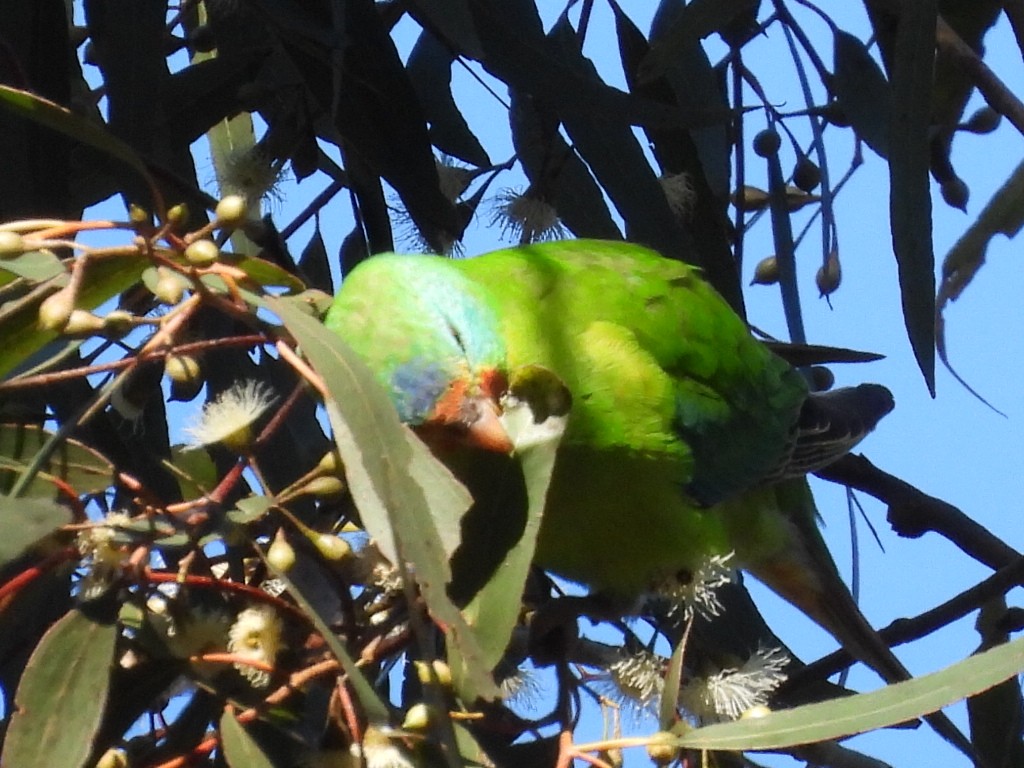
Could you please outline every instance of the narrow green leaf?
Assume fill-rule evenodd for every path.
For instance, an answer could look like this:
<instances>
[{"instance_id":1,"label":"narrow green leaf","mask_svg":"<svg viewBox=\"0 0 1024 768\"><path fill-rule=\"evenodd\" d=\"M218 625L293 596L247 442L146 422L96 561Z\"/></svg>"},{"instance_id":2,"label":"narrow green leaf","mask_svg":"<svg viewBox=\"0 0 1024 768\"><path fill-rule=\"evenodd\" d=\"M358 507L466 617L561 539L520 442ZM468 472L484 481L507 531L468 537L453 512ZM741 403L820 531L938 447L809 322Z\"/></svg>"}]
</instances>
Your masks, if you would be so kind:
<instances>
[{"instance_id":1,"label":"narrow green leaf","mask_svg":"<svg viewBox=\"0 0 1024 768\"><path fill-rule=\"evenodd\" d=\"M98 452L76 440L67 439L43 465L40 471L24 491L24 495L52 498L57 490L54 481L58 479L69 486L79 495L100 493L113 483L114 469L113 464ZM51 437L53 433L35 426L4 424L0 426L0 492L10 491L18 475L28 467L35 455Z\"/></svg>"},{"instance_id":2,"label":"narrow green leaf","mask_svg":"<svg viewBox=\"0 0 1024 768\"><path fill-rule=\"evenodd\" d=\"M24 278L33 282L41 282L61 274L65 271L60 261L53 252L46 250L28 251L17 258L0 261L0 272L5 272L11 275ZM6 284L7 280L3 280L0 275L0 284Z\"/></svg>"},{"instance_id":3,"label":"narrow green leaf","mask_svg":"<svg viewBox=\"0 0 1024 768\"><path fill-rule=\"evenodd\" d=\"M34 353L59 336L54 332L40 330L37 325L39 304L44 300L45 294L31 293L22 300L14 300L0 307L0 324L4 329L4 344L0 346L0 377L4 376ZM135 256L117 256L94 261L89 264L77 305L81 309L94 309L139 281L143 271L150 263L148 259ZM66 286L68 277L65 273L50 280L54 288Z\"/></svg>"},{"instance_id":4,"label":"narrow green leaf","mask_svg":"<svg viewBox=\"0 0 1024 768\"><path fill-rule=\"evenodd\" d=\"M930 124L937 10L935 0L918 0L906 5L899 21L892 70L893 103L890 136L890 212L894 250L897 261L905 326L917 361L930 393L935 396L935 285L929 168L930 162L928 137Z\"/></svg>"},{"instance_id":5,"label":"narrow green leaf","mask_svg":"<svg viewBox=\"0 0 1024 768\"><path fill-rule=\"evenodd\" d=\"M226 762L233 768L274 768L273 764L264 752L237 720L232 712L225 710L219 722L220 736Z\"/></svg>"},{"instance_id":6,"label":"narrow green leaf","mask_svg":"<svg viewBox=\"0 0 1024 768\"><path fill-rule=\"evenodd\" d=\"M0 566L14 560L33 544L72 520L71 511L51 500L42 498L13 498L5 495L0 497L0 530L4 531L0 539Z\"/></svg>"},{"instance_id":7,"label":"narrow green leaf","mask_svg":"<svg viewBox=\"0 0 1024 768\"><path fill-rule=\"evenodd\" d=\"M271 298L262 303L281 318L323 380L330 396L325 404L352 494L365 527L391 561L414 564L413 573L433 616L449 627L469 671L467 691L473 696L493 697L497 692L473 632L445 592L451 577L449 560L459 543L459 522L472 501L467 492L431 454L424 444L400 423L393 406L363 362L337 336L287 302Z\"/></svg>"},{"instance_id":8,"label":"narrow green leaf","mask_svg":"<svg viewBox=\"0 0 1024 768\"><path fill-rule=\"evenodd\" d=\"M274 501L272 498L260 495L254 495L241 499L236 502L237 509L231 510L227 513L227 517L234 523L243 524L255 521L263 517Z\"/></svg>"},{"instance_id":9,"label":"narrow green leaf","mask_svg":"<svg viewBox=\"0 0 1024 768\"><path fill-rule=\"evenodd\" d=\"M558 446L565 430L568 410L550 414L540 413L541 405L526 399L521 401L509 396L502 417L502 423L515 446L515 453L521 467L526 487L528 506L525 529L518 541L509 551L492 577L465 609L467 619L477 630L486 664L491 668L499 662L507 647L512 631L518 620L523 589L532 562ZM565 392L565 386L552 372L535 369L530 375L533 381L542 380L539 399L546 399L547 393L559 388ZM513 377L513 392L517 386Z\"/></svg>"},{"instance_id":10,"label":"narrow green leaf","mask_svg":"<svg viewBox=\"0 0 1024 768\"><path fill-rule=\"evenodd\" d=\"M717 724L693 730L679 736L679 747L712 750L768 750L844 737L914 720L968 697L976 695L1024 671L1024 638L978 654L939 671L871 692L776 712L761 718Z\"/></svg>"},{"instance_id":11,"label":"narrow green leaf","mask_svg":"<svg viewBox=\"0 0 1024 768\"><path fill-rule=\"evenodd\" d=\"M72 611L59 620L43 637L30 658L15 697L15 706L0 763L21 768L51 768L55 766L74 768L84 765L92 749L94 737L102 719L109 688L109 672L117 635L116 626L93 623L77 611Z\"/></svg>"}]
</instances>

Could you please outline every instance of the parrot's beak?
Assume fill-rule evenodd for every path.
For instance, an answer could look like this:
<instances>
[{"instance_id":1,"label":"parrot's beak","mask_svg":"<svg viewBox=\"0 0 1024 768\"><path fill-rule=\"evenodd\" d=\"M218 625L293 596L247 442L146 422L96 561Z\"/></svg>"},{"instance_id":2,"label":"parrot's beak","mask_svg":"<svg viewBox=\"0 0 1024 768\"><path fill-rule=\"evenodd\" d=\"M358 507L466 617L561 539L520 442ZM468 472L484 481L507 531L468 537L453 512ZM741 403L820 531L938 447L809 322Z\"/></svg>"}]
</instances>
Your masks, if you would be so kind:
<instances>
[{"instance_id":1,"label":"parrot's beak","mask_svg":"<svg viewBox=\"0 0 1024 768\"><path fill-rule=\"evenodd\" d=\"M501 408L494 398L482 393L470 395L457 386L451 390L431 417L416 430L431 446L440 448L460 446L499 453L510 454L514 449L514 443L500 420Z\"/></svg>"},{"instance_id":2,"label":"parrot's beak","mask_svg":"<svg viewBox=\"0 0 1024 768\"><path fill-rule=\"evenodd\" d=\"M508 454L513 451L514 445L512 441L500 420L500 407L489 397L478 397L467 400L467 411L472 414L472 418L466 421L466 431L462 439L463 443L472 447L495 452Z\"/></svg>"}]
</instances>

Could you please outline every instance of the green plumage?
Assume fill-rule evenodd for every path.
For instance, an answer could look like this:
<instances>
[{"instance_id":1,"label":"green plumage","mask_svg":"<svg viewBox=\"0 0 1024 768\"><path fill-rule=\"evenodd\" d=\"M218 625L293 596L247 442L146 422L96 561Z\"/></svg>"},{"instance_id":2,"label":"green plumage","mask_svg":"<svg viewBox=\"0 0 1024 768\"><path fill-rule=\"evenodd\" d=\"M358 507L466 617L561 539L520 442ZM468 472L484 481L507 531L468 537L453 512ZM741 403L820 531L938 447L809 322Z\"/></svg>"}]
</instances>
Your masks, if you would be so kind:
<instances>
[{"instance_id":1,"label":"green plumage","mask_svg":"<svg viewBox=\"0 0 1024 768\"><path fill-rule=\"evenodd\" d=\"M415 425L429 421L431 409L454 379L472 380L491 367L507 373L528 365L541 365L559 376L573 395L572 413L559 453L538 545L537 561L541 566L602 591L631 597L695 568L709 556L735 551L740 564L762 559L786 543L779 516L759 512L766 499L750 495L785 465L807 393L803 378L750 335L744 323L693 268L633 245L594 241L573 241L514 248L467 260L391 255L374 257L348 277L326 321L365 358L394 399L403 419Z\"/></svg>"},{"instance_id":2,"label":"green plumage","mask_svg":"<svg viewBox=\"0 0 1024 768\"><path fill-rule=\"evenodd\" d=\"M686 579L712 556L735 553L734 565L748 569L830 631L890 683L910 676L864 619L842 581L816 527L816 514L805 474L830 463L853 447L893 406L889 392L876 384L811 396L799 374L750 335L744 323L694 269L632 244L581 240L512 248L472 259L386 255L369 258L348 276L325 321L363 357L392 398L402 420L415 427L471 489L479 489L486 462L473 463L474 450L452 450L458 440L495 450L510 447L496 417L508 381L527 366L541 366L557 374L574 399L548 491L535 559L538 565L604 593L627 598ZM934 728L969 755L969 743L942 714L927 717Z\"/></svg>"}]
</instances>

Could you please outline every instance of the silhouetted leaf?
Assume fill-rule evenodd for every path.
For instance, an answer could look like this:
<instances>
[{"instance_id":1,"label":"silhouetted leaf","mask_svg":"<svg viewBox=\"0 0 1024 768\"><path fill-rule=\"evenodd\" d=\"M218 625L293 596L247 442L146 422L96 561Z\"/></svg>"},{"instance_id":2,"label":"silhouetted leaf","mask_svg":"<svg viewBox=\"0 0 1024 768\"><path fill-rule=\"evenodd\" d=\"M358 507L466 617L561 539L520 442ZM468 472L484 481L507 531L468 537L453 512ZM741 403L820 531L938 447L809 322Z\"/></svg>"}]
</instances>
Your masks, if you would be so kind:
<instances>
[{"instance_id":1,"label":"silhouetted leaf","mask_svg":"<svg viewBox=\"0 0 1024 768\"><path fill-rule=\"evenodd\" d=\"M834 35L834 72L832 87L838 101L857 136L882 157L889 156L892 105L893 97L888 81L878 64L861 41L849 33L836 29Z\"/></svg>"},{"instance_id":2,"label":"silhouetted leaf","mask_svg":"<svg viewBox=\"0 0 1024 768\"><path fill-rule=\"evenodd\" d=\"M700 40L725 27L736 17L757 7L761 0L695 0L684 6L671 0L663 0L659 5L657 16L671 11L671 22L656 34L652 28L651 50L638 68L638 76L644 80L652 80L667 74L677 64L679 52L698 44Z\"/></svg>"},{"instance_id":3,"label":"silhouetted leaf","mask_svg":"<svg viewBox=\"0 0 1024 768\"><path fill-rule=\"evenodd\" d=\"M489 156L469 127L451 93L451 70L453 55L441 42L425 29L420 35L410 54L406 65L410 80L417 94L429 127L430 138L434 145L443 152L476 166L483 167L491 164Z\"/></svg>"},{"instance_id":4,"label":"silhouetted leaf","mask_svg":"<svg viewBox=\"0 0 1024 768\"><path fill-rule=\"evenodd\" d=\"M61 133L94 148L107 155L124 163L136 171L146 182L152 191L156 186L144 162L131 147L104 128L56 104L26 91L0 85L0 106L19 116Z\"/></svg>"},{"instance_id":5,"label":"silhouetted leaf","mask_svg":"<svg viewBox=\"0 0 1024 768\"><path fill-rule=\"evenodd\" d=\"M300 255L298 266L307 278L308 285L333 294L334 288L327 251L320 229L318 220L313 234Z\"/></svg>"},{"instance_id":6,"label":"silhouetted leaf","mask_svg":"<svg viewBox=\"0 0 1024 768\"><path fill-rule=\"evenodd\" d=\"M930 393L935 396L935 286L929 167L928 133L930 122L930 100L935 42L936 9L934 0L921 0L909 5L900 18L896 41L893 68L893 103L890 136L890 212L894 250L897 261L905 326L918 364Z\"/></svg>"},{"instance_id":7,"label":"silhouetted leaf","mask_svg":"<svg viewBox=\"0 0 1024 768\"><path fill-rule=\"evenodd\" d=\"M532 98L513 90L511 94L510 118L513 142L520 162L533 187L555 207L562 222L578 237L592 237L604 239L621 239L621 233L613 220L600 187L580 158L559 133L557 120L551 120L550 112Z\"/></svg>"},{"instance_id":8,"label":"silhouetted leaf","mask_svg":"<svg viewBox=\"0 0 1024 768\"><path fill-rule=\"evenodd\" d=\"M939 357L950 372L970 391L980 397L953 368L949 360L945 336L945 321L944 312L948 303L957 300L984 264L988 246L998 233L1013 239L1024 226L1024 164L1020 164L1012 173L946 255L942 264L942 280L938 290L936 312L936 344Z\"/></svg>"},{"instance_id":9,"label":"silhouetted leaf","mask_svg":"<svg viewBox=\"0 0 1024 768\"><path fill-rule=\"evenodd\" d=\"M674 219L665 195L630 126L619 114L594 111L577 111L568 104L560 107L560 117L577 150L592 170L626 222L628 239L651 247L665 255L692 262L694 258ZM563 15L550 32L551 39L564 67L572 71L580 81L601 82L591 62L582 56L576 32Z\"/></svg>"}]
</instances>

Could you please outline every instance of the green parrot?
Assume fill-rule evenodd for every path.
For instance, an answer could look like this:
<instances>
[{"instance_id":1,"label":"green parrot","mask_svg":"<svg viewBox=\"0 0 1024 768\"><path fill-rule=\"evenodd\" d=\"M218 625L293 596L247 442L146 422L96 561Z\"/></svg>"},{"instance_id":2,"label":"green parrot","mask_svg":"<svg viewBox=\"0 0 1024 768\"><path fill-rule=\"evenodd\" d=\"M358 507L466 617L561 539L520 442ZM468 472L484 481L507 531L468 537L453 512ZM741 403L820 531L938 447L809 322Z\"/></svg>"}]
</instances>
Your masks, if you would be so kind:
<instances>
[{"instance_id":1,"label":"green parrot","mask_svg":"<svg viewBox=\"0 0 1024 768\"><path fill-rule=\"evenodd\" d=\"M507 453L513 446L500 421L504 398L518 373L539 366L556 374L573 399L548 491L535 557L536 565L597 592L627 600L689 580L711 557L733 555L730 564L746 569L814 619L890 683L910 676L858 610L820 536L806 475L847 453L894 406L890 392L877 384L810 394L803 376L751 335L746 325L694 268L629 243L577 240L517 247L467 259L387 254L372 257L348 274L324 322L366 360L403 419L443 458L452 446ZM929 722L963 750L971 749L955 726L938 714Z\"/></svg>"}]
</instances>

